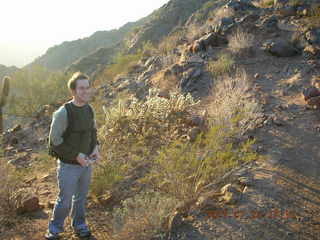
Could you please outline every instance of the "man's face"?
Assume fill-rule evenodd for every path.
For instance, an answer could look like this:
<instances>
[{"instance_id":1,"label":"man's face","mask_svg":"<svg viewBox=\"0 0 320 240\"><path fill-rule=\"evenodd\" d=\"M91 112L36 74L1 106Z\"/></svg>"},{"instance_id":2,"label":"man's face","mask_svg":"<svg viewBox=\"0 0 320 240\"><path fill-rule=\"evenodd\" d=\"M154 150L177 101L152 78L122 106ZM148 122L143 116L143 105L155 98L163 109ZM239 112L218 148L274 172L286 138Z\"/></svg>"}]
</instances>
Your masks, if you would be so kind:
<instances>
[{"instance_id":1,"label":"man's face","mask_svg":"<svg viewBox=\"0 0 320 240\"><path fill-rule=\"evenodd\" d=\"M90 82L86 79L82 79L84 80L77 80L76 84L76 88L73 92L73 94L76 100L80 102L86 103L89 102L91 95L91 89L89 83Z\"/></svg>"}]
</instances>

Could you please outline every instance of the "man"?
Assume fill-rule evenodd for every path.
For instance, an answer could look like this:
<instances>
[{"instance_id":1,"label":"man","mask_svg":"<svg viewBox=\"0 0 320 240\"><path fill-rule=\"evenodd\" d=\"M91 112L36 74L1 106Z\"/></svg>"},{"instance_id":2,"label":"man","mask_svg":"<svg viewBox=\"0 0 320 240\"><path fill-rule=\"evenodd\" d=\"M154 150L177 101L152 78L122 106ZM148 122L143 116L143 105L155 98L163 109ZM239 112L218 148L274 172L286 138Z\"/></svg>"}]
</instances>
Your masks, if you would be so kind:
<instances>
[{"instance_id":1,"label":"man","mask_svg":"<svg viewBox=\"0 0 320 240\"><path fill-rule=\"evenodd\" d=\"M45 236L46 239L59 239L59 233L64 232L64 222L71 209L72 227L75 233L80 237L89 237L91 234L85 220L85 205L91 177L92 167L89 163L89 159L96 159L97 162L100 158L95 120L91 106L88 103L91 93L90 82L87 75L77 72L72 76L68 82L68 87L73 97L71 101L60 107L53 115L49 136L49 141L55 153L59 156L57 160L57 178L59 193L53 211L53 213L48 225L48 230ZM72 126L68 126L68 117L72 117ZM66 136L67 128L68 127L68 133Z\"/></svg>"}]
</instances>

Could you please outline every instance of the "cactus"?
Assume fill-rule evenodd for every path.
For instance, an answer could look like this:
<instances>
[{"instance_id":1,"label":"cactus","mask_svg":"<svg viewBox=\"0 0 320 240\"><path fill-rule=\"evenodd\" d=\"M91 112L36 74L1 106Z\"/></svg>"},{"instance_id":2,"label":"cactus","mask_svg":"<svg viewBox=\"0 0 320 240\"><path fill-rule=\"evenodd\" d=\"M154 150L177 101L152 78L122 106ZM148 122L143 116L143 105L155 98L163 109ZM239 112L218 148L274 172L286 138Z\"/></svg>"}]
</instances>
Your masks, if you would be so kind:
<instances>
[{"instance_id":1,"label":"cactus","mask_svg":"<svg viewBox=\"0 0 320 240\"><path fill-rule=\"evenodd\" d=\"M8 98L10 85L9 84L10 78L6 76L0 82L0 134L2 133L3 129L3 114L2 109L6 103Z\"/></svg>"}]
</instances>

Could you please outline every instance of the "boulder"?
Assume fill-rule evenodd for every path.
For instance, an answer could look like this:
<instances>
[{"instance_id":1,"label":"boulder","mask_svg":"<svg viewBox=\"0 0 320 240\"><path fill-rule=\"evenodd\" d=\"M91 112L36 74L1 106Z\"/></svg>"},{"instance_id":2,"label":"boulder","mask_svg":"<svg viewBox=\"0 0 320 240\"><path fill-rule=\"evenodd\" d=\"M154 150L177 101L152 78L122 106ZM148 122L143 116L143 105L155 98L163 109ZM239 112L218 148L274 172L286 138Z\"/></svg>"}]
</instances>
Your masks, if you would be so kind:
<instances>
[{"instance_id":1,"label":"boulder","mask_svg":"<svg viewBox=\"0 0 320 240\"><path fill-rule=\"evenodd\" d=\"M282 40L277 40L273 41L269 41L263 44L263 49L267 52L274 56L281 57L291 57L296 55L299 54L299 51L290 43L286 41Z\"/></svg>"},{"instance_id":2,"label":"boulder","mask_svg":"<svg viewBox=\"0 0 320 240\"><path fill-rule=\"evenodd\" d=\"M278 17L274 15L271 15L273 16L267 18L263 20L262 21L262 27L263 29L272 30L278 30Z\"/></svg>"},{"instance_id":3,"label":"boulder","mask_svg":"<svg viewBox=\"0 0 320 240\"><path fill-rule=\"evenodd\" d=\"M314 106L318 109L320 109L320 96L316 96L318 97L313 97L309 98L306 102L308 105L313 107Z\"/></svg>"},{"instance_id":4,"label":"boulder","mask_svg":"<svg viewBox=\"0 0 320 240\"><path fill-rule=\"evenodd\" d=\"M229 204L233 205L239 201L241 197L241 192L232 184L228 184L221 188L221 194L223 194L224 195L219 198L220 202L224 202L225 204Z\"/></svg>"},{"instance_id":5,"label":"boulder","mask_svg":"<svg viewBox=\"0 0 320 240\"><path fill-rule=\"evenodd\" d=\"M10 198L10 200L13 204L17 213L20 214L34 212L40 209L39 200L38 198L33 191L29 188L23 188L25 189L20 189L13 194Z\"/></svg>"},{"instance_id":6,"label":"boulder","mask_svg":"<svg viewBox=\"0 0 320 240\"><path fill-rule=\"evenodd\" d=\"M235 20L231 17L224 17L213 27L213 31L217 33L223 34L224 33L235 25Z\"/></svg>"}]
</instances>

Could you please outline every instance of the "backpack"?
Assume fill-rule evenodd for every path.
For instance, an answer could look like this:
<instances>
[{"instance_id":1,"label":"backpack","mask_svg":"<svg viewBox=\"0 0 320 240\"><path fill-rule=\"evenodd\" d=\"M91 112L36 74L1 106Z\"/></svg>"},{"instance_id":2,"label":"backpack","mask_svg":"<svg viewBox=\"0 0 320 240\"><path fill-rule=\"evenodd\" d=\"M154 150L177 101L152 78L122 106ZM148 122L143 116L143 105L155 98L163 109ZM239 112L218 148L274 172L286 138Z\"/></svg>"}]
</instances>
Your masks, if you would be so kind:
<instances>
[{"instance_id":1,"label":"backpack","mask_svg":"<svg viewBox=\"0 0 320 240\"><path fill-rule=\"evenodd\" d=\"M64 106L67 112L67 127L62 137L65 139L70 135L72 127L71 129L71 127L73 124L73 119L71 107L71 102L68 102L64 104ZM59 154L55 152L52 146L52 144L50 141L50 137L48 140L48 154L54 158L61 158L61 156L57 155ZM89 105L90 112L92 115L93 118L94 116L94 115L92 107Z\"/></svg>"}]
</instances>

